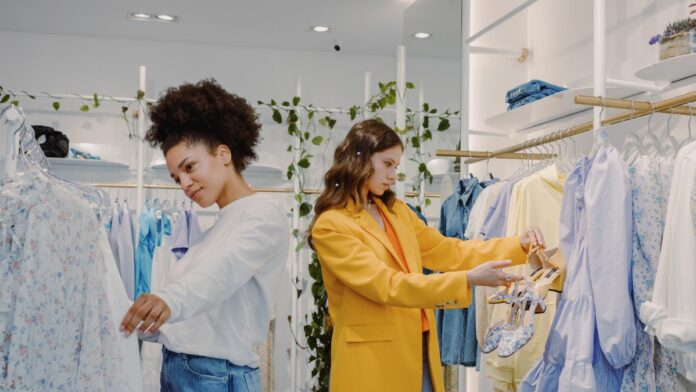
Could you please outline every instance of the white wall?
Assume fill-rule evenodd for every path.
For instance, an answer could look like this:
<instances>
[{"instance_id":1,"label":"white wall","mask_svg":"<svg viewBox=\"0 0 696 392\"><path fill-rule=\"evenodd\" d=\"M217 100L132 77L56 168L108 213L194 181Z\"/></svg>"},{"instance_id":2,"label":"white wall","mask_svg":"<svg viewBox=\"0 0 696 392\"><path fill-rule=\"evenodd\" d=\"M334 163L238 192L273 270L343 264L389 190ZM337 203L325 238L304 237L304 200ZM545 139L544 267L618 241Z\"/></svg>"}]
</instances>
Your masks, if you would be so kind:
<instances>
[{"instance_id":1,"label":"white wall","mask_svg":"<svg viewBox=\"0 0 696 392\"><path fill-rule=\"evenodd\" d=\"M95 92L115 96L134 97L138 88L138 66L147 65L147 96L155 98L167 87L213 77L225 88L246 98L253 104L258 100L288 100L296 94L296 77L301 76L303 102L328 107L347 107L364 102L364 72L372 72L373 92L377 92L377 83L395 79L395 52L376 56L185 44L101 38L23 33L2 31L0 35L0 46L5 54L0 65L0 86L17 91L91 94ZM120 118L120 105L106 102L98 109L83 114L77 110L82 102L63 100L60 112L51 110L51 100L43 99L34 102L27 98L21 98L31 124L49 125L66 133L73 143L83 142L108 144L121 151L120 161L134 165L137 142L128 140L126 123ZM459 110L459 61L408 56L406 79L425 89L426 101L440 109ZM292 342L287 321L290 310L290 283L288 278L279 289L274 360L276 365L275 389L281 391L289 389L289 349ZM263 126L260 153L271 158L284 172L292 157L285 149L292 142L284 127L272 123L268 111L262 111ZM322 174L330 166L335 145L343 138L351 124L347 116L339 116L332 143L312 153L324 156L324 161L310 169L307 185L311 187L319 186ZM453 131L438 134L439 140L428 149L453 148L458 138L458 122L453 120ZM179 191L150 191L145 194L152 197L185 199ZM131 191L110 191L113 197L128 197L134 207L135 194ZM204 227L213 223L214 211L201 215ZM407 99L410 107L416 108L417 92L410 92ZM171 183L166 175L145 179L154 182ZM428 214L435 217L439 211L439 203L435 200ZM413 164L403 157L409 175L415 175ZM278 194L288 208L292 205L290 195ZM112 180L134 182L134 172L129 176ZM304 309L311 308L311 297L305 294ZM149 149L146 163L155 151ZM306 356L300 356L300 362L306 361Z\"/></svg>"}]
</instances>

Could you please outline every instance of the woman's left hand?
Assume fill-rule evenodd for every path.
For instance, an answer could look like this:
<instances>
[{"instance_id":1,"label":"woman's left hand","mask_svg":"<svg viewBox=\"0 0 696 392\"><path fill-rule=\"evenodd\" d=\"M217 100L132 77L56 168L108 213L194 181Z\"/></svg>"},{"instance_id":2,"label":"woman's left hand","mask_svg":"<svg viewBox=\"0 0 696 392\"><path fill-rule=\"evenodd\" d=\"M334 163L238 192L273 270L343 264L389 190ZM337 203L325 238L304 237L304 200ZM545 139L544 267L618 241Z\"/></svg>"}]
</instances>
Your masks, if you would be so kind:
<instances>
[{"instance_id":1,"label":"woman's left hand","mask_svg":"<svg viewBox=\"0 0 696 392\"><path fill-rule=\"evenodd\" d=\"M528 252L531 246L537 246L545 249L545 244L543 235L538 227L529 227L519 238L520 244L526 254Z\"/></svg>"},{"instance_id":2,"label":"woman's left hand","mask_svg":"<svg viewBox=\"0 0 696 392\"><path fill-rule=\"evenodd\" d=\"M171 310L164 300L153 294L145 293L138 297L138 298L125 315L121 323L120 330L125 332L128 337L140 324L139 333L148 333L153 334L157 332L162 325L171 316Z\"/></svg>"}]
</instances>

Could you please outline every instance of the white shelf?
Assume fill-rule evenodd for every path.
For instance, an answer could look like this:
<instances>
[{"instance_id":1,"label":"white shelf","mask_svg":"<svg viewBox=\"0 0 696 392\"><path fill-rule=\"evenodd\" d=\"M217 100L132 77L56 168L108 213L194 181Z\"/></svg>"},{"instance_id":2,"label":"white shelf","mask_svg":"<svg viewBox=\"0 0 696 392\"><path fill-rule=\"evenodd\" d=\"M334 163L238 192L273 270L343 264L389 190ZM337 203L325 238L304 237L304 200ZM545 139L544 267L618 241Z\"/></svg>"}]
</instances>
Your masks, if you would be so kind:
<instances>
[{"instance_id":1,"label":"white shelf","mask_svg":"<svg viewBox=\"0 0 696 392\"><path fill-rule=\"evenodd\" d=\"M635 75L639 78L655 82L666 82L670 83L696 75L696 54L689 54L676 57L655 63L636 72Z\"/></svg>"},{"instance_id":2,"label":"white shelf","mask_svg":"<svg viewBox=\"0 0 696 392\"><path fill-rule=\"evenodd\" d=\"M278 167L272 165L252 164L243 172L244 179L253 187L274 187L283 185L287 185L287 179L284 172ZM149 167L154 175L154 179L173 183L165 163L155 163Z\"/></svg>"},{"instance_id":3,"label":"white shelf","mask_svg":"<svg viewBox=\"0 0 696 392\"><path fill-rule=\"evenodd\" d=\"M534 128L539 127L578 113L592 109L591 107L575 104L574 99L576 95L593 95L593 88L571 88L509 111L502 113L490 118L486 119L485 123L490 126L510 133L514 133L532 130ZM634 89L606 87L607 97L616 98L623 98L639 92Z\"/></svg>"},{"instance_id":4,"label":"white shelf","mask_svg":"<svg viewBox=\"0 0 696 392\"><path fill-rule=\"evenodd\" d=\"M85 182L117 182L124 181L131 177L130 169L128 165L122 163L102 160L87 160L60 158L47 158L49 162L51 172L58 177L74 181Z\"/></svg>"}]
</instances>

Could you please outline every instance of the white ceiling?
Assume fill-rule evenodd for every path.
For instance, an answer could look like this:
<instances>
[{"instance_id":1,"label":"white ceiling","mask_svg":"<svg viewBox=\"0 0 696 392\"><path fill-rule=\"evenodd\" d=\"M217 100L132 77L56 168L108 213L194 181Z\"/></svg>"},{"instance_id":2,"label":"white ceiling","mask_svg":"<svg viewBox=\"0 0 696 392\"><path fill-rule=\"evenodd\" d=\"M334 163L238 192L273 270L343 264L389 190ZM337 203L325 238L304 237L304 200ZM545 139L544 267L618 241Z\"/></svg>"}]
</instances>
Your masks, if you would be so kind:
<instances>
[{"instance_id":1,"label":"white ceiling","mask_svg":"<svg viewBox=\"0 0 696 392\"><path fill-rule=\"evenodd\" d=\"M177 0L120 1L98 0L0 0L0 30L38 33L146 40L331 52L335 41L341 42L342 53L357 54L390 55L394 53L396 46L405 42L409 48L408 55L459 58L459 50L450 38L452 34L460 35L459 10L447 12L448 6L459 6L461 0L418 0L414 3L410 0L212 0L191 1ZM127 15L131 12L162 13L179 16L178 23L138 22L128 20ZM410 35L423 26L435 30L433 39L417 43ZM309 31L312 25L327 25L333 27L330 33L320 34ZM405 11L409 6L418 10L405 17Z\"/></svg>"}]
</instances>

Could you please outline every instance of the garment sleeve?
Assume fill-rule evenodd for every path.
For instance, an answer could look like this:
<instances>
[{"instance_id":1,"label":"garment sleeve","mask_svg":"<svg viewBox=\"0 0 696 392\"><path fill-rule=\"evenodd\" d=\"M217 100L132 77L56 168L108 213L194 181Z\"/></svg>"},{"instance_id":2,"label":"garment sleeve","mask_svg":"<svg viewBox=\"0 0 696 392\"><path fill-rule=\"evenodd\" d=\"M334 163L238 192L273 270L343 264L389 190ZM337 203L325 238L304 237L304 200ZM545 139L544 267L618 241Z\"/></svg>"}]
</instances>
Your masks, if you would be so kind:
<instances>
[{"instance_id":1,"label":"garment sleeve","mask_svg":"<svg viewBox=\"0 0 696 392\"><path fill-rule=\"evenodd\" d=\"M287 221L280 213L275 214L269 213L250 216L242 222L234 222L227 241L220 243L214 252L196 261L197 265L178 280L167 285L156 293L171 308L171 315L168 322L175 322L191 318L215 307L230 297L253 277L270 260L276 259L272 255L281 252L286 253L289 249L278 244L286 243L290 235Z\"/></svg>"},{"instance_id":2,"label":"garment sleeve","mask_svg":"<svg viewBox=\"0 0 696 392\"><path fill-rule=\"evenodd\" d=\"M360 240L353 232L359 228L351 228L339 212L329 211L323 213L316 222L312 230L312 239L322 266L348 287L374 302L395 306L413 308L459 308L468 306L471 296L470 290L467 286L467 276L465 271L461 271L444 274L436 274L424 275L420 273L407 273L390 268L379 258L375 252Z\"/></svg>"},{"instance_id":3,"label":"garment sleeve","mask_svg":"<svg viewBox=\"0 0 696 392\"><path fill-rule=\"evenodd\" d=\"M463 241L458 239L445 237L439 232L420 221L414 213L408 210L408 220L417 238L423 263L423 267L442 272L469 270L484 262L496 260L511 260L514 265L526 263L526 255L521 246L518 237L512 237L498 238L484 241L480 240L467 240Z\"/></svg>"},{"instance_id":4,"label":"garment sleeve","mask_svg":"<svg viewBox=\"0 0 696 392\"><path fill-rule=\"evenodd\" d=\"M596 315L597 331L601 348L610 364L615 368L620 368L629 364L634 356L636 343L636 334L634 320L634 313L629 291L632 241L632 203L631 190L625 165L614 148L610 147L598 152L589 171L584 191L587 217L586 233L591 285Z\"/></svg>"}]
</instances>

